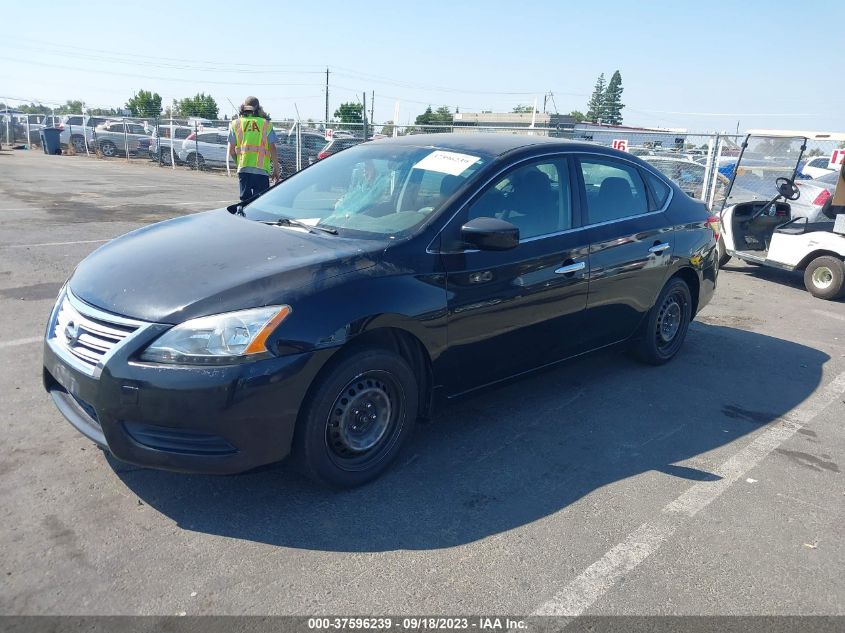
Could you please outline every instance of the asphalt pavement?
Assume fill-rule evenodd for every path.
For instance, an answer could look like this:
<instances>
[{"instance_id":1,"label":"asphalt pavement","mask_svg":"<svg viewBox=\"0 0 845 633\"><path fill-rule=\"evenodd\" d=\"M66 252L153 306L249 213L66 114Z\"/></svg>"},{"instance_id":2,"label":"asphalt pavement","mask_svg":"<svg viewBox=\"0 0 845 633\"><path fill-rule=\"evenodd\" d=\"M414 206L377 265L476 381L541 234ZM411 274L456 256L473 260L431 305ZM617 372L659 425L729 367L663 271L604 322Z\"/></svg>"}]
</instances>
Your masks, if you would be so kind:
<instances>
[{"instance_id":1,"label":"asphalt pavement","mask_svg":"<svg viewBox=\"0 0 845 633\"><path fill-rule=\"evenodd\" d=\"M280 465L233 477L190 476L153 471L121 463L101 452L62 418L41 386L41 337L58 289L80 260L108 239L161 219L224 205L237 199L237 181L224 175L157 168L153 165L16 151L0 153L0 349L0 514L0 614L406 614L845 615L845 484L845 303L816 300L805 291L799 275L730 262L720 274L716 297L692 325L684 349L672 363L658 368L642 366L617 349L598 353L454 403L418 430L394 467L378 481L354 491L336 492L318 487Z\"/></svg>"}]
</instances>

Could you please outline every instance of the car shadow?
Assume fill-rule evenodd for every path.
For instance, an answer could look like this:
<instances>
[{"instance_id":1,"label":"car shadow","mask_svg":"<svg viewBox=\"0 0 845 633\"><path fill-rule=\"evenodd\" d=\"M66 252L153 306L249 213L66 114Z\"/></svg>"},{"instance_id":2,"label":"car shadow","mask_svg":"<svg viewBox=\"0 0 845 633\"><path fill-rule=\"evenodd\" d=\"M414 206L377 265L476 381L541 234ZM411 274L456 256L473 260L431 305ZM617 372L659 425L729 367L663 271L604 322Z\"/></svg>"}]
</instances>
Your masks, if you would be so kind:
<instances>
[{"instance_id":1,"label":"car shadow","mask_svg":"<svg viewBox=\"0 0 845 633\"><path fill-rule=\"evenodd\" d=\"M723 267L725 271L738 273L802 290L806 290L803 281L803 272L799 271L791 271L765 266L761 266L733 260Z\"/></svg>"},{"instance_id":2,"label":"car shadow","mask_svg":"<svg viewBox=\"0 0 845 633\"><path fill-rule=\"evenodd\" d=\"M819 385L827 355L812 348L757 333L694 322L684 348L673 362L658 368L640 365L619 351L605 351L458 401L445 408L431 423L418 426L415 436L389 472L371 484L351 491L327 490L278 465L232 477L183 475L139 468L107 458L118 477L143 501L188 530L289 547L316 550L358 552L434 549L461 545L525 525L555 513L604 486L644 473L667 478L664 483L682 490L694 482L719 480L710 470L735 449L730 448L721 456L706 455L780 418L811 396Z\"/></svg>"}]
</instances>

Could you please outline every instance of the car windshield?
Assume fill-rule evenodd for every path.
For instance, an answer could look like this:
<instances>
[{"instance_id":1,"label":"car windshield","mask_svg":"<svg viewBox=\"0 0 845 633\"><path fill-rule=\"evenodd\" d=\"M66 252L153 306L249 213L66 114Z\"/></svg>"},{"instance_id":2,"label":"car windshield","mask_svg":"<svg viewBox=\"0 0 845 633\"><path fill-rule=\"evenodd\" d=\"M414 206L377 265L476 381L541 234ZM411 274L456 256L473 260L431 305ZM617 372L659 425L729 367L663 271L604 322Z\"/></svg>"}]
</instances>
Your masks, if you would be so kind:
<instances>
[{"instance_id":1,"label":"car windshield","mask_svg":"<svg viewBox=\"0 0 845 633\"><path fill-rule=\"evenodd\" d=\"M801 137L748 136L747 145L740 159L733 171L733 183L725 205L731 205L743 202L769 200L777 194L776 179L782 177L794 179L806 139Z\"/></svg>"},{"instance_id":2,"label":"car windshield","mask_svg":"<svg viewBox=\"0 0 845 633\"><path fill-rule=\"evenodd\" d=\"M430 147L415 147L386 143L358 145L319 162L288 179L245 207L244 212L247 218L262 221L273 221L291 217L309 224L350 232L350 236L377 239L410 235L441 208L446 199L483 166L489 162L489 157Z\"/></svg>"}]
</instances>

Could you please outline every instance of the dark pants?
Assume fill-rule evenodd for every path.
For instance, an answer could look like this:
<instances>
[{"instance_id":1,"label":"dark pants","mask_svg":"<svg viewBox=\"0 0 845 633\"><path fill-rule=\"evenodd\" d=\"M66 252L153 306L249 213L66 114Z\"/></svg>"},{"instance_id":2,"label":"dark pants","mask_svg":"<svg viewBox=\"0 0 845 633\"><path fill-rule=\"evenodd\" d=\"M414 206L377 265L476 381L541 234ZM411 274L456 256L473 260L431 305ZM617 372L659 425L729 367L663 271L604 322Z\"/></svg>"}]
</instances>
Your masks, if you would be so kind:
<instances>
[{"instance_id":1,"label":"dark pants","mask_svg":"<svg viewBox=\"0 0 845 633\"><path fill-rule=\"evenodd\" d=\"M269 189L269 176L266 174L261 174L238 172L240 191L240 200L242 201L255 196Z\"/></svg>"}]
</instances>

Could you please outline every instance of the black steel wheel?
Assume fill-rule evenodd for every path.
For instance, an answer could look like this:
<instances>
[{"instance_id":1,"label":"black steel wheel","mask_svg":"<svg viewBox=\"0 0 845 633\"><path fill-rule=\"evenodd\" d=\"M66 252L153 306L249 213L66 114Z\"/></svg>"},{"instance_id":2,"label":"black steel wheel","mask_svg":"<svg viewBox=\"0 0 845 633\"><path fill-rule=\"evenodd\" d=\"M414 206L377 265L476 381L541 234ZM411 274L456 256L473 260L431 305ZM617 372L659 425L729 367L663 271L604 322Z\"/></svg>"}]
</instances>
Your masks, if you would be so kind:
<instances>
[{"instance_id":1,"label":"black steel wheel","mask_svg":"<svg viewBox=\"0 0 845 633\"><path fill-rule=\"evenodd\" d=\"M648 316L645 333L636 350L641 360L649 364L658 365L666 363L677 354L684 342L692 316L692 303L689 288L683 279L675 277L665 285Z\"/></svg>"},{"instance_id":2,"label":"black steel wheel","mask_svg":"<svg viewBox=\"0 0 845 633\"><path fill-rule=\"evenodd\" d=\"M417 415L419 398L416 376L405 360L389 350L373 349L349 354L315 380L297 426L294 447L294 459L307 476L333 486L348 488L363 484L378 476L393 461L413 426Z\"/></svg>"},{"instance_id":3,"label":"black steel wheel","mask_svg":"<svg viewBox=\"0 0 845 633\"><path fill-rule=\"evenodd\" d=\"M326 422L326 445L332 461L344 470L359 470L379 460L383 453L389 449L391 443L396 437L396 428L404 418L404 394L401 386L395 376L388 372L380 370L373 370L361 374L348 383L337 396Z\"/></svg>"}]
</instances>

